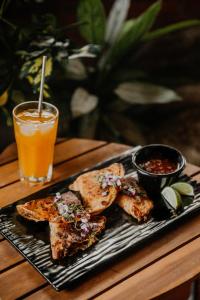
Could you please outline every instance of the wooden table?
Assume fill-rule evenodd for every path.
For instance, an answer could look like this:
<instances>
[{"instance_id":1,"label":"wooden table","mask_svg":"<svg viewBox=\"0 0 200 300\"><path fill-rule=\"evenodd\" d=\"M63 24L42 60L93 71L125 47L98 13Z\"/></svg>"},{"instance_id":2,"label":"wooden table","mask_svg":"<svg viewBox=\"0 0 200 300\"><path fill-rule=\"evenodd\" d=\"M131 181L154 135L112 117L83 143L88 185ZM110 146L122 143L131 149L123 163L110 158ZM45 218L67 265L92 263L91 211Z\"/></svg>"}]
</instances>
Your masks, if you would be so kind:
<instances>
[{"instance_id":1,"label":"wooden table","mask_svg":"<svg viewBox=\"0 0 200 300\"><path fill-rule=\"evenodd\" d=\"M200 215L189 220L184 224L172 230L158 239L153 241L143 248L133 253L133 255L106 268L95 276L84 281L76 288L72 290L65 290L61 292L56 292L34 268L2 237L0 237L0 299L4 300L17 298L24 299L44 300L51 299L86 299L90 298L101 299L149 299L160 295L190 280L200 273ZM73 139L56 144L55 159L54 178L52 184L80 171L81 169L92 166L101 161L121 153L129 148L129 146L90 140ZM7 156L7 160L3 157L3 164L0 165L0 203L1 207L14 202L44 187L28 187L20 182L17 173L17 168L16 153L14 152ZM185 172L196 180L200 180L200 168L196 166L187 164Z\"/></svg>"}]
</instances>

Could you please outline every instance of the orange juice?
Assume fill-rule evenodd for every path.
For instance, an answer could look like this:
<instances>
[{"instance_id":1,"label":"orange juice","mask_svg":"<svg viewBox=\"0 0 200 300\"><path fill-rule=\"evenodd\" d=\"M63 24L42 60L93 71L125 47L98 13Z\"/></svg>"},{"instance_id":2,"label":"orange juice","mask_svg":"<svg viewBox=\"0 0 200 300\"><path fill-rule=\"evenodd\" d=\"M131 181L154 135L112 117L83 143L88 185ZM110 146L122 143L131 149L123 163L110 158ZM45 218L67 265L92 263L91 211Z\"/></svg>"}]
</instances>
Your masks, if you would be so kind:
<instances>
[{"instance_id":1,"label":"orange juice","mask_svg":"<svg viewBox=\"0 0 200 300\"><path fill-rule=\"evenodd\" d=\"M14 110L14 123L15 135L17 144L19 161L20 175L22 180L26 180L30 182L42 182L49 181L52 176L52 168L53 162L54 146L56 138L57 127L58 121L58 113L57 109L53 110L49 109L48 106L49 105L54 108L54 106L45 103L41 114L40 117L36 108L34 108L35 105L26 106L25 110ZM36 103L34 102L26 102L23 104L32 103ZM44 109L46 108L45 104L46 104L48 109Z\"/></svg>"}]
</instances>

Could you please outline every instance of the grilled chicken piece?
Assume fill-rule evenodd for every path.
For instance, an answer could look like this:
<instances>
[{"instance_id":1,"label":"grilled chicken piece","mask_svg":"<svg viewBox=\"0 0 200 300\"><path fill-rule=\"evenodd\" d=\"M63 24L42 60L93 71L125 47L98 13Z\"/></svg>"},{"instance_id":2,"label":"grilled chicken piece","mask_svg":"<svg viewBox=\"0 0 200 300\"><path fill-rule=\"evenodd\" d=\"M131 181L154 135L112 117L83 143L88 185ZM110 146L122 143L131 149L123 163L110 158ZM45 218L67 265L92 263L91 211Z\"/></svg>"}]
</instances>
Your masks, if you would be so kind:
<instances>
[{"instance_id":1,"label":"grilled chicken piece","mask_svg":"<svg viewBox=\"0 0 200 300\"><path fill-rule=\"evenodd\" d=\"M79 191L82 197L84 205L89 211L90 213L94 214L98 214L100 213L112 204L115 199L117 195L118 191L115 185L108 186L106 189L102 187L102 182L101 184L100 178L104 176L117 176L121 177L124 176L124 169L122 164L118 163L114 163L108 167L103 169L92 171L79 176L75 181L75 182L70 185L69 188L74 191Z\"/></svg>"},{"instance_id":2,"label":"grilled chicken piece","mask_svg":"<svg viewBox=\"0 0 200 300\"><path fill-rule=\"evenodd\" d=\"M145 221L148 217L153 207L153 203L149 198L146 193L146 192L142 187L138 185L137 181L133 178L131 177L127 177L129 178L124 178L122 182L122 189L117 198L116 201L121 208L130 215L137 219L139 221Z\"/></svg>"},{"instance_id":3,"label":"grilled chicken piece","mask_svg":"<svg viewBox=\"0 0 200 300\"><path fill-rule=\"evenodd\" d=\"M52 254L52 258L56 260L61 259L68 255L74 255L77 251L81 250L85 250L97 241L97 235L103 231L105 227L106 218L103 216L94 216L86 223L73 223L67 221L63 218L59 220L50 221L49 226L50 224L50 238ZM87 231L85 230L87 227Z\"/></svg>"},{"instance_id":4,"label":"grilled chicken piece","mask_svg":"<svg viewBox=\"0 0 200 300\"><path fill-rule=\"evenodd\" d=\"M43 199L38 199L27 202L25 204L19 205L16 207L19 214L23 217L29 220L36 221L36 222L41 221L47 221L54 217L58 215L58 213L56 207L53 205L54 197L51 196Z\"/></svg>"}]
</instances>

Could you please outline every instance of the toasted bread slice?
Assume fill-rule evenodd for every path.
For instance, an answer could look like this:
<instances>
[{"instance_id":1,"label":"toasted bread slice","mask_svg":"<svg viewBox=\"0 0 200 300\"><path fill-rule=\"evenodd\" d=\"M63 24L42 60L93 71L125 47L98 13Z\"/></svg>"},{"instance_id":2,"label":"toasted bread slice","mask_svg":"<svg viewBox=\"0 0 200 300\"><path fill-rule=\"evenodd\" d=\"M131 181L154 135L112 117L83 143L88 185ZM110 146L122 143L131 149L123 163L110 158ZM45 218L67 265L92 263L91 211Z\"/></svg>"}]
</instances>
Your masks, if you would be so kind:
<instances>
[{"instance_id":1,"label":"toasted bread slice","mask_svg":"<svg viewBox=\"0 0 200 300\"><path fill-rule=\"evenodd\" d=\"M50 238L52 254L52 258L56 260L61 259L68 255L72 255L76 253L76 252L80 250L84 250L89 247L96 242L98 233L99 234L104 230L105 226L106 218L103 216L93 216L88 223L90 230L87 234L82 234L81 229L77 230L75 224L67 222L64 218L59 220L60 221L53 220L49 222L50 228Z\"/></svg>"},{"instance_id":2,"label":"toasted bread slice","mask_svg":"<svg viewBox=\"0 0 200 300\"><path fill-rule=\"evenodd\" d=\"M54 197L50 197L52 196L42 199L38 199L27 202L25 204L19 205L16 207L19 214L23 217L29 220L36 221L36 222L41 221L47 221L54 217L58 214L56 207L53 205L53 201Z\"/></svg>"},{"instance_id":3,"label":"toasted bread slice","mask_svg":"<svg viewBox=\"0 0 200 300\"><path fill-rule=\"evenodd\" d=\"M98 214L100 213L112 204L116 197L118 192L116 186L108 186L105 191L102 187L99 181L100 176L105 176L103 175L109 174L122 177L124 174L124 169L122 164L118 163L114 163L108 167L102 169L89 172L79 176L75 181L75 182L70 185L69 188L74 191L79 191L82 197L84 204L84 206L88 209L90 213L94 214Z\"/></svg>"},{"instance_id":4,"label":"toasted bread slice","mask_svg":"<svg viewBox=\"0 0 200 300\"><path fill-rule=\"evenodd\" d=\"M128 189L124 189L119 193L117 198L116 201L121 208L130 215L137 219L139 221L146 220L150 214L151 211L153 207L153 202L150 200L145 191L137 182L134 178L129 177L125 179L124 180L122 186L123 188L123 185L127 187L131 188L132 192L130 195ZM135 191L135 195L134 193L133 191Z\"/></svg>"},{"instance_id":5,"label":"toasted bread slice","mask_svg":"<svg viewBox=\"0 0 200 300\"><path fill-rule=\"evenodd\" d=\"M64 219L62 219L58 221L53 221L53 220L49 222L50 230L50 241L51 245L52 257L54 259L60 259L64 257L68 254L68 251L72 243L72 237L70 233L70 225L69 223L64 221Z\"/></svg>"}]
</instances>

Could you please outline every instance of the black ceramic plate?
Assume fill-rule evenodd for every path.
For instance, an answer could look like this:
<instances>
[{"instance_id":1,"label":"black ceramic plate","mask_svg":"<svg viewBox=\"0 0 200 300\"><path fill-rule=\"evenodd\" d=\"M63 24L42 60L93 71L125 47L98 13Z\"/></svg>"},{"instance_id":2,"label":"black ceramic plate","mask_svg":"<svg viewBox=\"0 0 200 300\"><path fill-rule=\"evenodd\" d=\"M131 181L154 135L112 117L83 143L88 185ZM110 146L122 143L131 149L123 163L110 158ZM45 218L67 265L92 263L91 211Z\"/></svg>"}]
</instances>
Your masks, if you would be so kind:
<instances>
[{"instance_id":1,"label":"black ceramic plate","mask_svg":"<svg viewBox=\"0 0 200 300\"><path fill-rule=\"evenodd\" d=\"M176 216L158 219L154 216L147 223L139 224L131 217L126 214L118 207L114 205L105 212L107 219L106 231L101 235L98 242L89 249L73 257L69 257L63 262L59 264L52 261L49 240L49 231L48 224L42 223L38 224L24 220L16 212L16 205L21 203L57 192L66 190L69 183L71 183L78 174L50 187L45 189L0 210L0 231L33 266L43 275L57 291L64 287L69 287L79 282L81 278L85 277L92 271L98 271L100 267L112 262L117 259L122 258L129 253L133 253L137 247L152 240L165 230L170 228L187 217L197 212L200 208L200 185L185 176L181 179L189 182L194 186L195 194L195 198L193 202L188 204L180 215ZM137 175L136 174L131 161L131 153L136 150L132 149L119 156L98 164L95 168L101 168L113 162L119 162L123 163L127 174Z\"/></svg>"}]
</instances>

